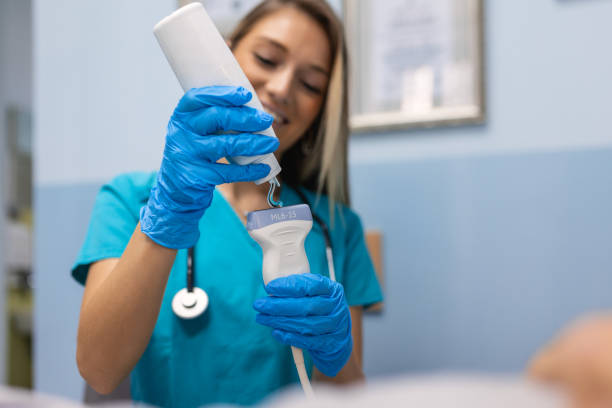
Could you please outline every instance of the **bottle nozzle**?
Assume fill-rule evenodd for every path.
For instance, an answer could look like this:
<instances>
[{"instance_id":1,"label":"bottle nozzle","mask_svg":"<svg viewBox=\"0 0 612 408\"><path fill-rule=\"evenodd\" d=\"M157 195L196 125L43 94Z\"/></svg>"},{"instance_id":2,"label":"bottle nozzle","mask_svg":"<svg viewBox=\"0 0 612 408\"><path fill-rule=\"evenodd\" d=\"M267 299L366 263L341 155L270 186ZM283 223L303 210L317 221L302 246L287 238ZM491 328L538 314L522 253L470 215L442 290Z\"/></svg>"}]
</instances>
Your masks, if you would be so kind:
<instances>
[{"instance_id":1,"label":"bottle nozzle","mask_svg":"<svg viewBox=\"0 0 612 408\"><path fill-rule=\"evenodd\" d=\"M274 193L277 187L280 187L280 183L276 177L273 177L273 178L269 180L270 187L269 188L267 199L268 203L271 208L278 208L283 206L283 205L282 201L276 201L274 198Z\"/></svg>"}]
</instances>

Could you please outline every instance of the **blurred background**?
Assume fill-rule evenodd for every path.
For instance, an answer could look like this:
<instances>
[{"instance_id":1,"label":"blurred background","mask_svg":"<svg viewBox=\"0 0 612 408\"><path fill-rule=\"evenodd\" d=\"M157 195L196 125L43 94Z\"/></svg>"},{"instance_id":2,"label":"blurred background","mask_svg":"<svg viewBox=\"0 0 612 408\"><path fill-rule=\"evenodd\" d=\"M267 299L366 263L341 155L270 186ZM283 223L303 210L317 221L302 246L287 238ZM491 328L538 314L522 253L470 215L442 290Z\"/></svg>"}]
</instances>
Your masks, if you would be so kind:
<instances>
[{"instance_id":1,"label":"blurred background","mask_svg":"<svg viewBox=\"0 0 612 408\"><path fill-rule=\"evenodd\" d=\"M520 373L531 355L569 320L588 311L612 308L612 103L611 2L606 0L489 0L483 2L483 116L469 124L355 131L349 144L352 201L366 228L380 232L385 303L381 311L365 316L364 366L367 377L406 373L431 373L439 370ZM166 122L182 92L152 34L152 25L177 8L177 0L86 1L72 0L0 0L0 201L3 210L0 223L0 382L81 401L85 388L75 363L76 333L82 289L69 274L86 231L93 202L101 185L120 172L157 169L159 165ZM341 14L347 5L338 0L330 2ZM398 2L376 2L382 10Z\"/></svg>"}]
</instances>

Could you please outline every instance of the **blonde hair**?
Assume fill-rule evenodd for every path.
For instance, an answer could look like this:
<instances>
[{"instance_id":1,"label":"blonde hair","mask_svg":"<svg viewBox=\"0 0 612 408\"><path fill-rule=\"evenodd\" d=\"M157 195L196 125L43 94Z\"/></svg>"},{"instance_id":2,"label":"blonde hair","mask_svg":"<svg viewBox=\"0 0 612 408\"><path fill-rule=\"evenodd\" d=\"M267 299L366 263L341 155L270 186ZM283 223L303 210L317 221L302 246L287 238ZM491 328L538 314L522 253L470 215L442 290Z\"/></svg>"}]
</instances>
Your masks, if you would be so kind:
<instances>
[{"instance_id":1,"label":"blonde hair","mask_svg":"<svg viewBox=\"0 0 612 408\"><path fill-rule=\"evenodd\" d=\"M296 187L302 186L317 192L318 198L322 193L328 195L330 216L333 224L335 203L350 205L348 185L347 148L349 132L348 125L348 106L347 83L348 72L347 55L343 25L325 0L266 0L259 4L242 19L228 39L234 48L260 19L285 7L292 7L308 15L322 27L329 40L332 59L331 73L323 105L319 114L310 127L297 143L285 152L281 160L283 182Z\"/></svg>"}]
</instances>

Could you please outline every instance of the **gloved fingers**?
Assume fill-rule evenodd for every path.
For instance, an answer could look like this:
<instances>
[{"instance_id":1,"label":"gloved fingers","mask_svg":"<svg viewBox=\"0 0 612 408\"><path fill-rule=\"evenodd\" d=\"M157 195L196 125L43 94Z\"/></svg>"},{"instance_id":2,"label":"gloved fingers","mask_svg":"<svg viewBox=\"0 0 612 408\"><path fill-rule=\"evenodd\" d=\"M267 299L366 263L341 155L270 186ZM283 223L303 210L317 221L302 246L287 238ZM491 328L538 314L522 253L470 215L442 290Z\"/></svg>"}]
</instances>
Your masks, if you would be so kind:
<instances>
[{"instance_id":1,"label":"gloved fingers","mask_svg":"<svg viewBox=\"0 0 612 408\"><path fill-rule=\"evenodd\" d=\"M292 297L296 298L308 296L313 296L326 295L331 296L337 288L342 288L340 284L332 281L328 278L320 275L312 274L296 274L275 279L269 282L265 287L266 292L270 295L280 297Z\"/></svg>"},{"instance_id":2,"label":"gloved fingers","mask_svg":"<svg viewBox=\"0 0 612 408\"><path fill-rule=\"evenodd\" d=\"M273 152L278 148L279 144L278 139L274 137L250 133L243 133L239 134L232 134L212 135L205 137L197 137L189 142L197 151L198 156L208 159L212 161L216 161L222 157L262 155Z\"/></svg>"},{"instance_id":3,"label":"gloved fingers","mask_svg":"<svg viewBox=\"0 0 612 408\"><path fill-rule=\"evenodd\" d=\"M241 106L248 102L252 99L252 93L243 87L229 86L206 86L208 87L194 88L187 91L180 100L175 110L182 112L190 112L211 106Z\"/></svg>"},{"instance_id":4,"label":"gloved fingers","mask_svg":"<svg viewBox=\"0 0 612 408\"><path fill-rule=\"evenodd\" d=\"M301 316L324 315L332 314L338 303L337 299L326 296L322 296L295 298L283 298L271 296L255 300L253 306L256 311L264 314L278 316Z\"/></svg>"},{"instance_id":5,"label":"gloved fingers","mask_svg":"<svg viewBox=\"0 0 612 408\"><path fill-rule=\"evenodd\" d=\"M272 336L278 341L283 344L290 345L302 349L324 353L331 355L336 352L346 341L346 335L342 334L341 336L336 333L325 334L316 336L299 334L285 331L280 329L274 329L272 332Z\"/></svg>"},{"instance_id":6,"label":"gloved fingers","mask_svg":"<svg viewBox=\"0 0 612 408\"><path fill-rule=\"evenodd\" d=\"M309 335L318 335L330 333L341 330L347 326L345 319L344 314L338 314L319 316L297 317L274 316L258 313L256 316L256 322L269 327L295 333Z\"/></svg>"},{"instance_id":7,"label":"gloved fingers","mask_svg":"<svg viewBox=\"0 0 612 408\"><path fill-rule=\"evenodd\" d=\"M173 115L173 120L183 123L194 132L200 135L207 135L219 132L233 131L238 132L257 132L265 130L272 125L273 117L265 112L260 110L245 106L234 107L216 106L212 106L200 110L184 113L180 112Z\"/></svg>"},{"instance_id":8,"label":"gloved fingers","mask_svg":"<svg viewBox=\"0 0 612 408\"><path fill-rule=\"evenodd\" d=\"M163 203L163 209L175 213L181 213L198 212L210 205L214 188L201 182L200 174L188 168L177 166L173 173L173 177L158 177L156 186L152 190L155 194L155 201L159 203ZM167 191L173 191L172 195L167 194ZM202 195L203 191L207 193Z\"/></svg>"},{"instance_id":9,"label":"gloved fingers","mask_svg":"<svg viewBox=\"0 0 612 408\"><path fill-rule=\"evenodd\" d=\"M270 171L269 165L262 163L244 165L232 164L214 163L206 167L205 171L215 173L214 175L210 175L204 180L213 180L216 185L228 183L239 182L254 181L266 177Z\"/></svg>"}]
</instances>

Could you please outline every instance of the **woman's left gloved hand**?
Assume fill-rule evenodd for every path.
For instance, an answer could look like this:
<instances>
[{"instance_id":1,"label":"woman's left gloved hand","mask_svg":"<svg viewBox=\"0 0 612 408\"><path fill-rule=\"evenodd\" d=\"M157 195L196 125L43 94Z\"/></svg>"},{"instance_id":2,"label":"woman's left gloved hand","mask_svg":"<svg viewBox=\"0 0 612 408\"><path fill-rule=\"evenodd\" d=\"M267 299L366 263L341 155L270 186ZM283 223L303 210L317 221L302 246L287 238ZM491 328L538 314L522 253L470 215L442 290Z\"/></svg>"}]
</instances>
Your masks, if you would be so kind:
<instances>
[{"instance_id":1,"label":"woman's left gloved hand","mask_svg":"<svg viewBox=\"0 0 612 408\"><path fill-rule=\"evenodd\" d=\"M299 274L272 280L264 288L270 296L255 300L253 307L257 311L256 322L273 328L272 334L279 342L309 351L315 365L323 374L334 377L347 362L352 351L351 321L349 307L346 301L342 285L323 276L312 274Z\"/></svg>"}]
</instances>

